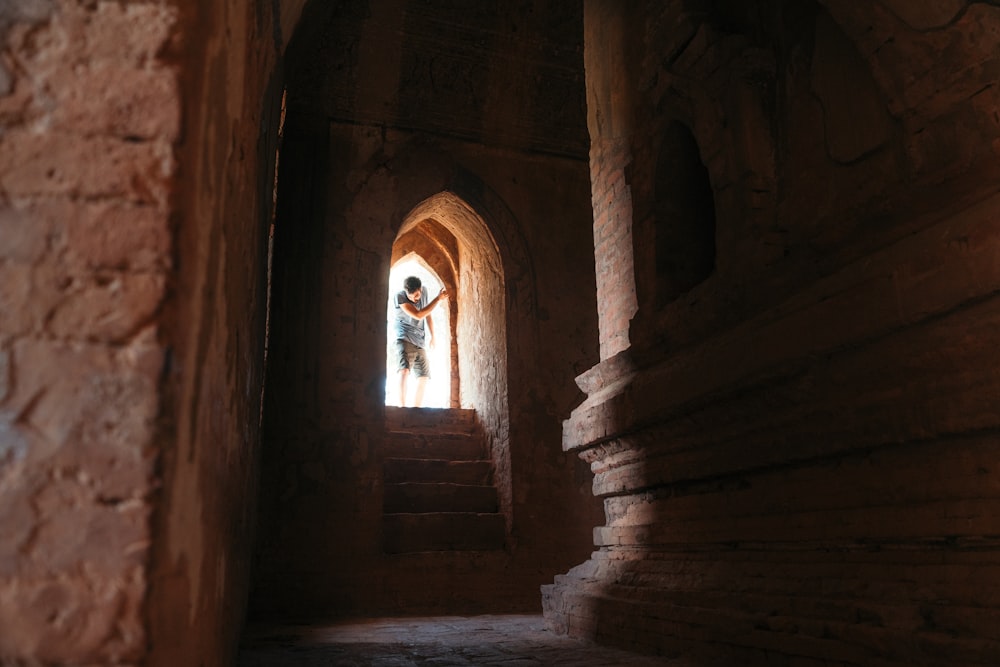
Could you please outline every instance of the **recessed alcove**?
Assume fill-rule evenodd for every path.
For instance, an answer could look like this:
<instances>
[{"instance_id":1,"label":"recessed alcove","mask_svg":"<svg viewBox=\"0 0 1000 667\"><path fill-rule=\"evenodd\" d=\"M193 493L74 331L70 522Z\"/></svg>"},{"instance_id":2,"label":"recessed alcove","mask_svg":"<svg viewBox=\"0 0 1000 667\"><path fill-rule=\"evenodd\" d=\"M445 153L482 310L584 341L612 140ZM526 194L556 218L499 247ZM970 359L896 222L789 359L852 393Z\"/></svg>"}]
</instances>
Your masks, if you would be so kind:
<instances>
[{"instance_id":1,"label":"recessed alcove","mask_svg":"<svg viewBox=\"0 0 1000 667\"><path fill-rule=\"evenodd\" d=\"M716 228L714 197L708 171L701 159L698 145L690 130L680 122L674 121L667 126L663 133L655 169L654 192L654 242L657 307L662 307L676 299L709 277L715 268Z\"/></svg>"}]
</instances>

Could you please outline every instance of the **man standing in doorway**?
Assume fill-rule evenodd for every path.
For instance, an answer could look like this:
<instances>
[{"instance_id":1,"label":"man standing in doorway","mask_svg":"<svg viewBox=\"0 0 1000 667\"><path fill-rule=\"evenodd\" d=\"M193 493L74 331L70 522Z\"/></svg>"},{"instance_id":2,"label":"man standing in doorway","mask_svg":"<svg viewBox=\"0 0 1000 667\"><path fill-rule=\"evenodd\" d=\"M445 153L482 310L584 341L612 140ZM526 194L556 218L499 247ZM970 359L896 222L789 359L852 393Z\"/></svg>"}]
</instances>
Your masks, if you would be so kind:
<instances>
[{"instance_id":1,"label":"man standing in doorway","mask_svg":"<svg viewBox=\"0 0 1000 667\"><path fill-rule=\"evenodd\" d=\"M444 288L429 304L420 279L411 275L404 280L404 289L397 294L394 301L395 311L395 326L399 381L399 405L406 408L406 395L407 381L411 370L418 377L413 407L421 407L427 381L430 376L430 370L425 348L425 321L427 335L426 340L431 349L435 344L433 322L429 316L440 300L449 298Z\"/></svg>"}]
</instances>

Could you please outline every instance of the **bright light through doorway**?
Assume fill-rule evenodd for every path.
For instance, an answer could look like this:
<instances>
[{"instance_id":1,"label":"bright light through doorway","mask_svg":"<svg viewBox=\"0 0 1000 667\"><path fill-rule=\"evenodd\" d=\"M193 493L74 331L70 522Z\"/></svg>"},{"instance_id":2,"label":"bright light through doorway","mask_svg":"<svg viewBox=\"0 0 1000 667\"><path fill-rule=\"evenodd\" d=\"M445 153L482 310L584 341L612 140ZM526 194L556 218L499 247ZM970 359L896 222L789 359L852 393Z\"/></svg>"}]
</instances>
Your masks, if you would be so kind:
<instances>
[{"instance_id":1,"label":"bright light through doorway","mask_svg":"<svg viewBox=\"0 0 1000 667\"><path fill-rule=\"evenodd\" d=\"M396 294L402 289L405 278L412 275L420 279L430 301L442 290L439 281L416 256L410 255L398 262L390 271L387 305L387 367L385 390L385 404L389 406L400 406L394 348L395 336L393 323L395 310L393 304ZM450 364L450 331L446 308L438 306L432 313L436 342L433 349L428 350L431 377L427 384L422 408L450 408L451 379ZM416 384L411 378L407 388L411 401Z\"/></svg>"}]
</instances>

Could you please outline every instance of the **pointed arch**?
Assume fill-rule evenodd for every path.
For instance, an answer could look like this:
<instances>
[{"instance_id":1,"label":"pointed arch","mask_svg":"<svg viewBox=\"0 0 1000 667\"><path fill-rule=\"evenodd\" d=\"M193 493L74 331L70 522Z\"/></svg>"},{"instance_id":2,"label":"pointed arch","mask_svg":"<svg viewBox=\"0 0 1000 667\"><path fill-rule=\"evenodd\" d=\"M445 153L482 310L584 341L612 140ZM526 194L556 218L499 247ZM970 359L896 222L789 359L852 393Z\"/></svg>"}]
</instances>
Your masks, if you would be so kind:
<instances>
[{"instance_id":1,"label":"pointed arch","mask_svg":"<svg viewBox=\"0 0 1000 667\"><path fill-rule=\"evenodd\" d=\"M511 453L508 389L521 383L523 375L537 366L537 302L533 263L515 217L501 197L472 172L428 142L416 141L398 148L389 159L385 154L373 154L366 172L370 175L357 190L348 213L348 226L364 226L354 216L364 217L367 211L383 209L387 191L392 193L393 207L385 228L393 235L383 238L387 257L397 240L435 224L455 238L457 271L452 301L453 338L457 347L458 405L476 409L494 463L501 508L510 530L513 513ZM441 235L425 235L429 242L448 243Z\"/></svg>"},{"instance_id":2,"label":"pointed arch","mask_svg":"<svg viewBox=\"0 0 1000 667\"><path fill-rule=\"evenodd\" d=\"M449 327L452 333L453 372L457 389L457 407L475 410L484 430L496 472L501 505L506 506L508 519L511 505L511 482L509 444L507 328L509 323L506 284L506 272L497 241L483 217L467 202L452 191L446 189L421 201L402 218L393 247L393 257L402 252L415 252L420 248L439 265L445 267L442 282L452 295L449 301Z\"/></svg>"}]
</instances>

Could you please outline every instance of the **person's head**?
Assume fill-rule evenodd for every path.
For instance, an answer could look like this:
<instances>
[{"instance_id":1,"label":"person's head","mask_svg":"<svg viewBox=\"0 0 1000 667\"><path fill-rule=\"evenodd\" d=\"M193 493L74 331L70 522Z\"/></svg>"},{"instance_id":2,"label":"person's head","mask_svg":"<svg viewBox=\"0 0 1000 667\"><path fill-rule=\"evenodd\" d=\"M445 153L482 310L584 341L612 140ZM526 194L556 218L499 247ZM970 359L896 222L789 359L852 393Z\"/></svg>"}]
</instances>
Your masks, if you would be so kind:
<instances>
[{"instance_id":1,"label":"person's head","mask_svg":"<svg viewBox=\"0 0 1000 667\"><path fill-rule=\"evenodd\" d=\"M415 276L409 276L404 281L404 289L409 297L413 300L416 300L420 298L420 293L422 286L421 280Z\"/></svg>"}]
</instances>

